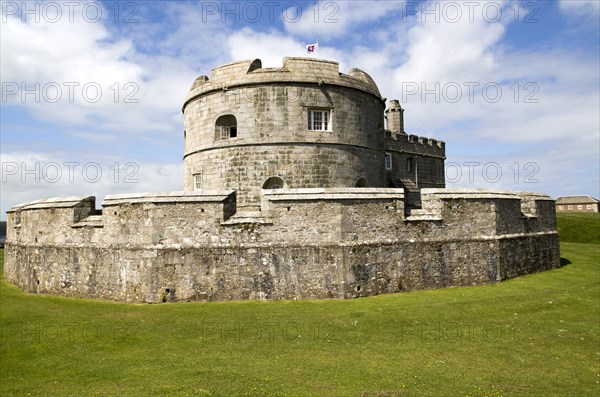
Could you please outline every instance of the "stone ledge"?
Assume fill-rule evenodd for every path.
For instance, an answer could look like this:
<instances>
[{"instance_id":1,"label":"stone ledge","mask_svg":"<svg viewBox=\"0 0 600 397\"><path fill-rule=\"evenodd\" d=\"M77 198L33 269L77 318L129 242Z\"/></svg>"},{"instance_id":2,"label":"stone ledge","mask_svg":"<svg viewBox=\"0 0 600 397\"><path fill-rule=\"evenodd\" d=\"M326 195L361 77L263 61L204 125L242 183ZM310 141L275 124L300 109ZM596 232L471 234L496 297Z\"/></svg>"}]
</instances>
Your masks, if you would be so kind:
<instances>
[{"instance_id":1,"label":"stone ledge","mask_svg":"<svg viewBox=\"0 0 600 397\"><path fill-rule=\"evenodd\" d=\"M515 195L516 194L522 198L527 199L538 201L548 201L555 202L555 200L551 197L547 195L542 193L532 192L515 192Z\"/></svg>"},{"instance_id":2,"label":"stone ledge","mask_svg":"<svg viewBox=\"0 0 600 397\"><path fill-rule=\"evenodd\" d=\"M391 199L404 200L404 190L400 188L302 188L300 189L277 189L269 190L263 189L262 194L268 201L290 201L313 200L378 200Z\"/></svg>"},{"instance_id":3,"label":"stone ledge","mask_svg":"<svg viewBox=\"0 0 600 397\"><path fill-rule=\"evenodd\" d=\"M31 202L25 203L20 204L13 207L6 212L9 213L24 210L38 209L61 208L71 208L75 207L79 205L83 202L90 201L95 203L95 196L71 196L67 197L59 197L36 200Z\"/></svg>"},{"instance_id":4,"label":"stone ledge","mask_svg":"<svg viewBox=\"0 0 600 397\"><path fill-rule=\"evenodd\" d=\"M152 245L144 244L110 244L102 245L91 243L42 243L5 241L13 247L30 247L34 248L51 247L86 248L109 249L150 250L160 250L165 249L169 250L194 249L227 249L282 248L296 249L309 248L336 248L368 246L387 246L409 244L432 243L440 244L449 243L482 242L490 242L514 239L558 235L558 231L540 231L542 232L518 233L497 235L474 236L467 238L438 238L408 239L390 239L350 241L343 240L336 243L331 242L292 244L288 242L268 242L220 243L186 244L179 243L169 244L156 244Z\"/></svg>"},{"instance_id":5,"label":"stone ledge","mask_svg":"<svg viewBox=\"0 0 600 397\"><path fill-rule=\"evenodd\" d=\"M102 206L105 207L122 204L143 203L162 203L217 202L221 202L233 194L235 190L207 190L205 191L185 192L181 191L171 192L145 193L124 194L110 195L106 196Z\"/></svg>"},{"instance_id":6,"label":"stone ledge","mask_svg":"<svg viewBox=\"0 0 600 397\"><path fill-rule=\"evenodd\" d=\"M91 215L72 225L70 226L73 228L91 227L96 228L103 228L104 226L102 215Z\"/></svg>"},{"instance_id":7,"label":"stone ledge","mask_svg":"<svg viewBox=\"0 0 600 397\"><path fill-rule=\"evenodd\" d=\"M245 224L273 225L273 222L271 218L265 216L263 212L257 211L249 211L245 212L241 212L237 213L233 216L227 220L220 224L224 226L229 226Z\"/></svg>"},{"instance_id":8,"label":"stone ledge","mask_svg":"<svg viewBox=\"0 0 600 397\"><path fill-rule=\"evenodd\" d=\"M421 190L422 198L423 200L429 197L436 199L509 199L520 200L521 198L518 194L512 191L504 190L474 189L457 189L435 188L425 188Z\"/></svg>"},{"instance_id":9,"label":"stone ledge","mask_svg":"<svg viewBox=\"0 0 600 397\"><path fill-rule=\"evenodd\" d=\"M430 196L436 198L458 198L471 199L490 198L513 199L525 200L548 201L554 201L551 197L543 193L529 192L518 192L507 190L477 189L459 189L437 188L422 188L421 192L423 196Z\"/></svg>"},{"instance_id":10,"label":"stone ledge","mask_svg":"<svg viewBox=\"0 0 600 397\"><path fill-rule=\"evenodd\" d=\"M431 212L426 210L420 209L411 209L410 216L406 217L405 221L411 222L424 221L443 221L443 218L437 214Z\"/></svg>"}]
</instances>

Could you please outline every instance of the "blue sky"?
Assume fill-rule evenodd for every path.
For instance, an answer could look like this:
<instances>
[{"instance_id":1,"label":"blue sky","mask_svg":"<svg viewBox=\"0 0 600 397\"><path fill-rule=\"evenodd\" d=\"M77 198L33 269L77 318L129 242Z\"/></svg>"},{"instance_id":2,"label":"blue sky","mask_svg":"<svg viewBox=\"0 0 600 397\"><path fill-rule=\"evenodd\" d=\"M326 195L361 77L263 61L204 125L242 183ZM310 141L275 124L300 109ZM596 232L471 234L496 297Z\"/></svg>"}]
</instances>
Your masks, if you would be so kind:
<instances>
[{"instance_id":1,"label":"blue sky","mask_svg":"<svg viewBox=\"0 0 600 397\"><path fill-rule=\"evenodd\" d=\"M401 100L407 132L443 140L447 143L447 187L504 189L544 192L552 196L586 194L599 196L600 128L600 2L596 0L532 1L293 1L199 2L171 1L15 2L2 0L0 28L2 97L1 110L2 214L15 204L46 197L95 194L99 204L107 193L183 190L183 121L180 109L188 89L197 75L209 74L212 67L236 60L260 58L265 66L280 66L284 56L306 56L305 45L319 41L319 57L339 62L342 73L356 66L373 76L385 98Z\"/></svg>"}]
</instances>

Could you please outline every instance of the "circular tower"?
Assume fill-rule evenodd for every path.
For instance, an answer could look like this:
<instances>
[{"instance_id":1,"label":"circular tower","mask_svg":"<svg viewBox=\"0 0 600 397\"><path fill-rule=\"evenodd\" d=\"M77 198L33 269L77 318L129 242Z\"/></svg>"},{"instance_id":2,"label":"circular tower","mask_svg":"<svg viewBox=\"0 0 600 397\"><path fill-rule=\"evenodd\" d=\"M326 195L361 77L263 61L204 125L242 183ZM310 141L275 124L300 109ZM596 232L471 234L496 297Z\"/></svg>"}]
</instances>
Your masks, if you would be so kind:
<instances>
[{"instance_id":1,"label":"circular tower","mask_svg":"<svg viewBox=\"0 0 600 397\"><path fill-rule=\"evenodd\" d=\"M378 187L385 187L385 135L383 130L385 102L372 78L360 69L351 69L348 74L339 73L339 63L320 59L290 57L283 60L283 66L279 68L263 68L259 59L232 63L213 69L211 77L201 76L194 81L183 106L184 120L184 150L185 190L231 189L237 191L238 207L259 207L261 189L285 188Z\"/></svg>"}]
</instances>

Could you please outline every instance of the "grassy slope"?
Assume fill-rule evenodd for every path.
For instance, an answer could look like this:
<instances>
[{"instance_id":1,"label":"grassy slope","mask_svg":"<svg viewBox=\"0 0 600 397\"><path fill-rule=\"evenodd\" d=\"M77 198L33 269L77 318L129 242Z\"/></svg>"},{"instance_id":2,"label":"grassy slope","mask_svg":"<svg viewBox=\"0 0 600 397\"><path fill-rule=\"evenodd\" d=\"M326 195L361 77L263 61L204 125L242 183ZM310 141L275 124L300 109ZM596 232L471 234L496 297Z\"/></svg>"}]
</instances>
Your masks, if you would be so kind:
<instances>
[{"instance_id":1,"label":"grassy slope","mask_svg":"<svg viewBox=\"0 0 600 397\"><path fill-rule=\"evenodd\" d=\"M562 243L562 257L573 263L556 270L515 279L497 285L388 295L345 301L187 303L152 305L135 305L24 294L3 280L0 286L0 320L2 328L0 387L1 396L202 396L206 395L371 396L591 396L600 391L599 349L600 343L600 245Z\"/></svg>"},{"instance_id":2,"label":"grassy slope","mask_svg":"<svg viewBox=\"0 0 600 397\"><path fill-rule=\"evenodd\" d=\"M600 244L600 213L557 213L557 225L560 235L561 241L570 242L594 244Z\"/></svg>"}]
</instances>

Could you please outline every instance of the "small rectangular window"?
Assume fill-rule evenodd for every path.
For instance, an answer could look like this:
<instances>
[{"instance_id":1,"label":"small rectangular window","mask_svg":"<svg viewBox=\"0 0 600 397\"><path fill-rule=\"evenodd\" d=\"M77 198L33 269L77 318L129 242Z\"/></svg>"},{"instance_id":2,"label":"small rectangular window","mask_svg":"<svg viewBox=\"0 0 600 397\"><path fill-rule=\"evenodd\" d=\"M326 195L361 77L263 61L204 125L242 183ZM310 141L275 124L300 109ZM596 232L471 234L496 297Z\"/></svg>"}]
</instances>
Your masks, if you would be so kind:
<instances>
[{"instance_id":1,"label":"small rectangular window","mask_svg":"<svg viewBox=\"0 0 600 397\"><path fill-rule=\"evenodd\" d=\"M573 206L572 205L568 205L568 210L573 210Z\"/></svg>"},{"instance_id":2,"label":"small rectangular window","mask_svg":"<svg viewBox=\"0 0 600 397\"><path fill-rule=\"evenodd\" d=\"M193 175L194 183L194 190L197 191L202 190L202 174L198 173Z\"/></svg>"},{"instance_id":3,"label":"small rectangular window","mask_svg":"<svg viewBox=\"0 0 600 397\"><path fill-rule=\"evenodd\" d=\"M385 153L385 169L388 171L392 170L392 157L391 153Z\"/></svg>"},{"instance_id":4,"label":"small rectangular window","mask_svg":"<svg viewBox=\"0 0 600 397\"><path fill-rule=\"evenodd\" d=\"M583 209L583 205L578 205L577 208L578 210L582 210Z\"/></svg>"},{"instance_id":5,"label":"small rectangular window","mask_svg":"<svg viewBox=\"0 0 600 397\"><path fill-rule=\"evenodd\" d=\"M587 206L586 204L586 209L589 210L593 209L592 208L592 206L588 204Z\"/></svg>"},{"instance_id":6,"label":"small rectangular window","mask_svg":"<svg viewBox=\"0 0 600 397\"><path fill-rule=\"evenodd\" d=\"M559 205L558 208L559 211L562 211L563 210L563 206L561 205Z\"/></svg>"},{"instance_id":7,"label":"small rectangular window","mask_svg":"<svg viewBox=\"0 0 600 397\"><path fill-rule=\"evenodd\" d=\"M330 110L308 110L308 130L321 131L331 131L330 114Z\"/></svg>"}]
</instances>

